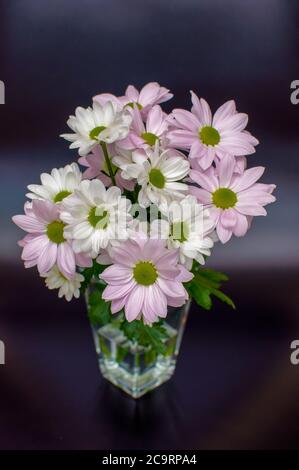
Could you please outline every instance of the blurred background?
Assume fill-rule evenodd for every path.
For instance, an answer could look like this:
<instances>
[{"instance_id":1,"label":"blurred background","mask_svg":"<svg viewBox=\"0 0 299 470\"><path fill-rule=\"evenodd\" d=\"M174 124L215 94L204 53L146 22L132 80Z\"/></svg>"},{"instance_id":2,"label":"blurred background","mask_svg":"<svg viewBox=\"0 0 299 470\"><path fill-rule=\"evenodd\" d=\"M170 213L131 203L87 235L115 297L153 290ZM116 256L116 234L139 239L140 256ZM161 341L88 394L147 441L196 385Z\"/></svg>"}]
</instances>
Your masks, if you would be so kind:
<instances>
[{"instance_id":1,"label":"blurred background","mask_svg":"<svg viewBox=\"0 0 299 470\"><path fill-rule=\"evenodd\" d=\"M298 287L299 277L298 231L299 107L290 102L291 82L299 78L299 6L297 0L84 0L2 0L0 23L0 78L5 84L5 104L0 106L0 238L0 338L6 345L6 366L0 366L0 449L135 449L297 448L299 439L299 368L290 364L290 342L299 337ZM268 207L268 218L256 218L246 238L234 238L226 246L216 245L209 266L229 272L231 280L226 289L236 302L238 310L234 312L216 302L211 313L192 307L175 378L171 382L136 402L104 382L99 374L83 300L68 304L46 289L34 269L25 271L20 260L20 248L15 244L23 233L11 223L11 216L22 212L27 184L38 183L40 173L76 160L77 156L58 135L67 131L66 120L78 105L88 107L94 94L107 91L120 96L129 83L139 88L149 81L157 81L176 95L163 108L190 107L190 88L207 100L214 111L228 99L236 99L238 111L249 113L248 130L261 141L256 153L248 157L249 165L267 167L262 182L277 184L277 203Z\"/></svg>"}]
</instances>

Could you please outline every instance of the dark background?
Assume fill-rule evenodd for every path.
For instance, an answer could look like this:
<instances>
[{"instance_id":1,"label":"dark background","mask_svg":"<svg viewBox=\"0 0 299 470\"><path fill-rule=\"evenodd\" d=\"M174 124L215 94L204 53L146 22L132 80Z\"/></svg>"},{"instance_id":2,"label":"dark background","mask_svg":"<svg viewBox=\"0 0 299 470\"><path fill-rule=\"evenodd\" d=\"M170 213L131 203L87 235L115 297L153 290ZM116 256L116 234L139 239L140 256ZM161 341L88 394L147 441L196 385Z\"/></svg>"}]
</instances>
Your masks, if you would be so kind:
<instances>
[{"instance_id":1,"label":"dark background","mask_svg":"<svg viewBox=\"0 0 299 470\"><path fill-rule=\"evenodd\" d=\"M6 365L0 367L0 449L228 449L299 448L299 368L290 364L290 342L299 337L298 289L299 277L298 227L299 107L290 103L290 83L299 78L299 3L295 0L26 0L0 0L0 78L6 85L6 104L0 106L0 238L0 337L6 345ZM76 155L58 135L67 131L66 120L77 105L88 106L93 95L104 91L121 95L130 82L139 88L149 81L157 81L172 90L176 97L164 107L190 107L189 89L205 97L214 110L226 100L235 98L238 110L249 113L249 130L261 141L256 154L249 156L249 164L267 166L263 181L277 184L277 203L269 207L269 217L256 219L246 239L233 239L225 246L217 245L209 262L210 266L227 271L231 278L227 290L239 307L235 312L216 302L211 313L192 307L175 378L139 401L134 401L102 380L98 371L83 300L67 303L45 288L34 269L25 271L19 258L20 250L16 243L23 233L10 222L11 215L22 212L26 184L38 182L40 173L76 160Z\"/></svg>"}]
</instances>

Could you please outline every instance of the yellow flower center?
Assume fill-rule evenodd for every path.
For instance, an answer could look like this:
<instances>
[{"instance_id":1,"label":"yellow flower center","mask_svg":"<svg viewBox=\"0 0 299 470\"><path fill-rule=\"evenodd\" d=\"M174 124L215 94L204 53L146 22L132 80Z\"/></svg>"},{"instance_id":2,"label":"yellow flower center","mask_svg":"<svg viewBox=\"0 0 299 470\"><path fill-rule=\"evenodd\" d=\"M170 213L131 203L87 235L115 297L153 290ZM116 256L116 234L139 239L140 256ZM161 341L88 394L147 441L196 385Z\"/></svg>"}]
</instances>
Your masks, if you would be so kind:
<instances>
[{"instance_id":1,"label":"yellow flower center","mask_svg":"<svg viewBox=\"0 0 299 470\"><path fill-rule=\"evenodd\" d=\"M205 126L200 129L199 133L199 137L203 144L213 146L217 145L220 141L220 135L218 131L214 127L210 126Z\"/></svg>"},{"instance_id":2,"label":"yellow flower center","mask_svg":"<svg viewBox=\"0 0 299 470\"><path fill-rule=\"evenodd\" d=\"M160 169L154 168L150 170L149 175L149 180L152 185L160 189L164 188L165 184L165 178Z\"/></svg>"},{"instance_id":3,"label":"yellow flower center","mask_svg":"<svg viewBox=\"0 0 299 470\"><path fill-rule=\"evenodd\" d=\"M65 198L71 194L72 193L66 190L63 190L56 194L53 200L55 203L60 202Z\"/></svg>"},{"instance_id":4,"label":"yellow flower center","mask_svg":"<svg viewBox=\"0 0 299 470\"><path fill-rule=\"evenodd\" d=\"M98 229L106 229L108 225L109 217L108 211L105 210L100 207L94 207L90 209L88 217L88 220L91 226Z\"/></svg>"},{"instance_id":5,"label":"yellow flower center","mask_svg":"<svg viewBox=\"0 0 299 470\"><path fill-rule=\"evenodd\" d=\"M139 284L144 286L148 286L154 284L158 276L157 270L151 261L139 261L135 266L133 270L133 274L135 281Z\"/></svg>"},{"instance_id":6,"label":"yellow flower center","mask_svg":"<svg viewBox=\"0 0 299 470\"><path fill-rule=\"evenodd\" d=\"M228 188L218 188L212 195L212 200L215 206L222 209L227 209L233 207L234 207L237 202L237 195L235 192Z\"/></svg>"},{"instance_id":7,"label":"yellow flower center","mask_svg":"<svg viewBox=\"0 0 299 470\"><path fill-rule=\"evenodd\" d=\"M65 225L63 222L59 221L54 221L47 225L47 235L48 237L53 243L58 244L65 242L65 239L63 233Z\"/></svg>"},{"instance_id":8,"label":"yellow flower center","mask_svg":"<svg viewBox=\"0 0 299 470\"><path fill-rule=\"evenodd\" d=\"M104 126L97 126L90 131L89 135L90 139L94 140L98 140L98 137L100 133L106 129L106 127Z\"/></svg>"}]
</instances>

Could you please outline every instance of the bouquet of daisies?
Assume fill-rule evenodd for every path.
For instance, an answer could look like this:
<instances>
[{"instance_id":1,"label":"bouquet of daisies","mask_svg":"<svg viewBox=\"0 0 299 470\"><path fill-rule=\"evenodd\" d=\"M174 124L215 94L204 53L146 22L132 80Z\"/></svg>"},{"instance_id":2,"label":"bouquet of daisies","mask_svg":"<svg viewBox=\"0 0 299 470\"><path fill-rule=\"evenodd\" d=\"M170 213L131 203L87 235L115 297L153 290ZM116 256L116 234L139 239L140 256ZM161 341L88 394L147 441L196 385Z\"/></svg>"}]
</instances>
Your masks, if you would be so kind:
<instances>
[{"instance_id":1,"label":"bouquet of daisies","mask_svg":"<svg viewBox=\"0 0 299 470\"><path fill-rule=\"evenodd\" d=\"M235 102L231 100L220 106L213 115L207 102L191 91L191 110L175 109L167 115L160 106L174 95L157 83L148 83L139 91L133 86L128 86L124 96L118 97L107 93L94 96L91 108L78 107L66 123L72 132L62 135L79 154L78 162L84 169L83 173L76 162L40 175L41 183L29 185L23 215L15 215L12 220L28 234L18 243L22 248L22 259L27 269L36 266L49 289L57 289L59 297L76 298L92 283L97 282L97 316L105 313L106 317L121 312L125 322L150 326L158 323L167 316L168 307L182 307L191 297L207 310L211 307L211 296L214 295L233 306L232 301L219 289L226 276L203 267L216 242L227 243L232 236L244 236L251 225L253 217L266 215L265 205L276 200L272 194L275 185L258 182L264 171L263 167L247 168L247 156L253 154L258 141L246 129L248 118L246 114L237 112Z\"/></svg>"}]
</instances>

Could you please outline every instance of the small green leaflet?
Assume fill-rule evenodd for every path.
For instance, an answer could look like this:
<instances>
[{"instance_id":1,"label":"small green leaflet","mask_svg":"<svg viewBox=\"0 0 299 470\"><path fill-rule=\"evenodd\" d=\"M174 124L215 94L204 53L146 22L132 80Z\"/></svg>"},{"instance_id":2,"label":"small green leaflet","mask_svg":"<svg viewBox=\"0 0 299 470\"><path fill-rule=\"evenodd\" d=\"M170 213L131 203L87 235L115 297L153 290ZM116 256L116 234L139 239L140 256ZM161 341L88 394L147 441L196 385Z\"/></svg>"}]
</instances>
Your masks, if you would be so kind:
<instances>
[{"instance_id":1,"label":"small green leaflet","mask_svg":"<svg viewBox=\"0 0 299 470\"><path fill-rule=\"evenodd\" d=\"M125 335L130 339L135 341L139 344L143 346L151 346L156 352L161 354L165 354L167 347L164 343L165 340L169 338L166 329L159 323L155 323L151 326L145 325L141 320L135 320L131 322L124 320L121 327Z\"/></svg>"},{"instance_id":2,"label":"small green leaflet","mask_svg":"<svg viewBox=\"0 0 299 470\"><path fill-rule=\"evenodd\" d=\"M202 269L198 263L194 263L192 270L194 277L192 280L185 285L191 297L196 301L198 305L202 306L205 310L210 310L212 306L212 295L218 298L222 301L226 303L234 309L236 308L234 302L225 294L220 290L222 282L228 280L228 276L223 273L214 271L210 269Z\"/></svg>"},{"instance_id":3,"label":"small green leaflet","mask_svg":"<svg viewBox=\"0 0 299 470\"><path fill-rule=\"evenodd\" d=\"M103 286L99 285L95 285L94 289L89 296L88 314L90 321L93 325L98 325L103 326L111 321L110 302L106 302L102 297Z\"/></svg>"}]
</instances>

